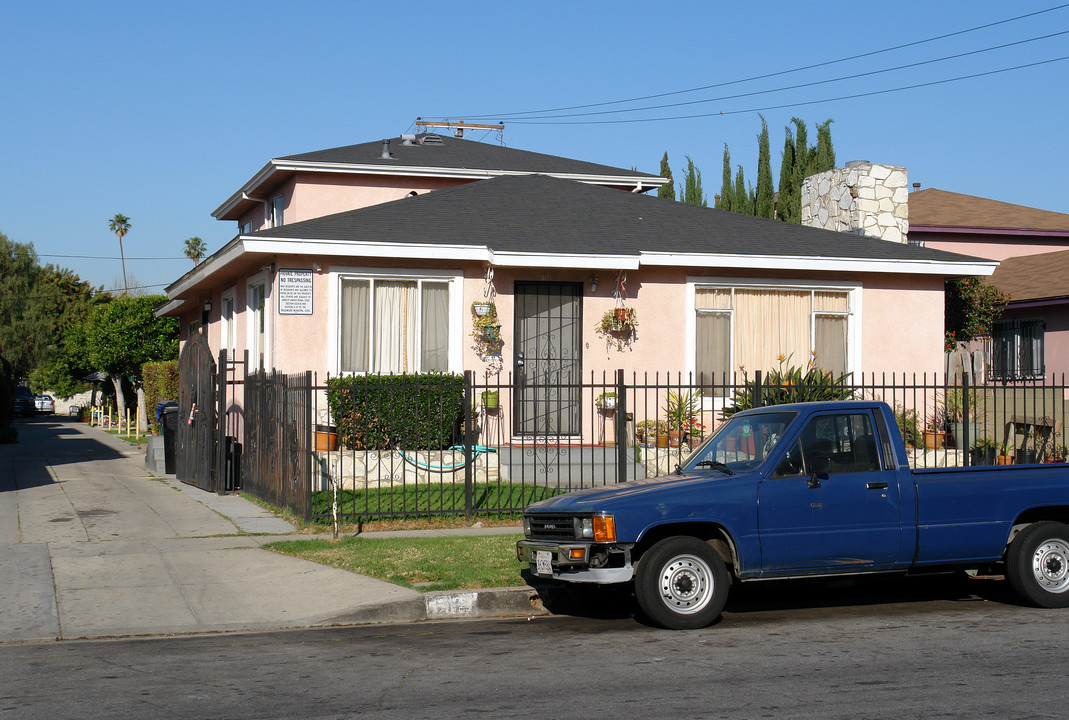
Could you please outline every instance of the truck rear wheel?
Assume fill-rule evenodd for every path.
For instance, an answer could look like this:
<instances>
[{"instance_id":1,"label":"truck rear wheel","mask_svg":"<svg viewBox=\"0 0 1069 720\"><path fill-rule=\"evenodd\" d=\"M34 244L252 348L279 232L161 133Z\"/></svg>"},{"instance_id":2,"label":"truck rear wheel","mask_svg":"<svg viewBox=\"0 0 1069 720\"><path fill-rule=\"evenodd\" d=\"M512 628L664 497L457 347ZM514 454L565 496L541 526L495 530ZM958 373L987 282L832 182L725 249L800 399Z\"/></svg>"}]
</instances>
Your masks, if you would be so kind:
<instances>
[{"instance_id":1,"label":"truck rear wheel","mask_svg":"<svg viewBox=\"0 0 1069 720\"><path fill-rule=\"evenodd\" d=\"M694 629L708 626L719 616L726 602L730 583L730 579L723 560L708 544L696 538L687 536L676 536L661 540L646 552L639 561L635 582L636 597L640 607L650 620L668 629Z\"/></svg>"},{"instance_id":2,"label":"truck rear wheel","mask_svg":"<svg viewBox=\"0 0 1069 720\"><path fill-rule=\"evenodd\" d=\"M1009 545L1007 556L1007 579L1018 594L1038 606L1049 608L1069 608L1069 526L1056 522L1041 522L1032 525L1020 532Z\"/></svg>"}]
</instances>

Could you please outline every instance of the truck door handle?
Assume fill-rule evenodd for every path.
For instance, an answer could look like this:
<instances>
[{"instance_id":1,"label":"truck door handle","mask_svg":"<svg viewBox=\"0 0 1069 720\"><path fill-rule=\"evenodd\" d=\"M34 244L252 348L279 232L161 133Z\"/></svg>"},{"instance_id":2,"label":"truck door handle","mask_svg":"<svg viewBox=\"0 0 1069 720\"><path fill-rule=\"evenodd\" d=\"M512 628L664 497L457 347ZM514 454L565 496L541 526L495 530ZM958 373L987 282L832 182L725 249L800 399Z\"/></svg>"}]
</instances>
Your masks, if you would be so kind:
<instances>
[{"instance_id":1,"label":"truck door handle","mask_svg":"<svg viewBox=\"0 0 1069 720\"><path fill-rule=\"evenodd\" d=\"M866 484L866 488L872 490L884 490L888 488L888 482L870 482Z\"/></svg>"}]
</instances>

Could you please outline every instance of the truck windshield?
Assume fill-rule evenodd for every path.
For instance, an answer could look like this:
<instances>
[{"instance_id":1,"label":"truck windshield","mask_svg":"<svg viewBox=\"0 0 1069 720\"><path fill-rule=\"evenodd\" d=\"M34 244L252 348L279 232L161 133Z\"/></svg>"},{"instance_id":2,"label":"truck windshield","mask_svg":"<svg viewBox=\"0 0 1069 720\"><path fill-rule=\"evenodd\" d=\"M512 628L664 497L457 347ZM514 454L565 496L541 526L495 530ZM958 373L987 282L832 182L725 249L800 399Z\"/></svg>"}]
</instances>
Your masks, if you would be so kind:
<instances>
[{"instance_id":1,"label":"truck windshield","mask_svg":"<svg viewBox=\"0 0 1069 720\"><path fill-rule=\"evenodd\" d=\"M711 441L691 456L683 469L685 471L710 468L728 472L747 471L760 465L773 450L787 428L796 416L796 412L769 412L758 414L734 417L718 431Z\"/></svg>"}]
</instances>

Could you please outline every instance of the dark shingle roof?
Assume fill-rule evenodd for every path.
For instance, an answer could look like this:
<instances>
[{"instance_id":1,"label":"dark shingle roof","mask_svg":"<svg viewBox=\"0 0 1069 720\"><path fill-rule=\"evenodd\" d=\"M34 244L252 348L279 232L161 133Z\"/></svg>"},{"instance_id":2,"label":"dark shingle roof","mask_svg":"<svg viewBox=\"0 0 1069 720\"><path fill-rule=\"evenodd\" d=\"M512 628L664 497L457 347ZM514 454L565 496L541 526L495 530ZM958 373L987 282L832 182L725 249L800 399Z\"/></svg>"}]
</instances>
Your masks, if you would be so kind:
<instances>
[{"instance_id":1,"label":"dark shingle roof","mask_svg":"<svg viewBox=\"0 0 1069 720\"><path fill-rule=\"evenodd\" d=\"M909 219L911 227L926 226L1014 230L1069 231L1069 214L1055 212L931 188L914 192L909 195Z\"/></svg>"},{"instance_id":2,"label":"dark shingle roof","mask_svg":"<svg viewBox=\"0 0 1069 720\"><path fill-rule=\"evenodd\" d=\"M383 140L287 156L278 160L288 161L366 165L378 165L394 167L430 167L434 168L556 174L574 174L619 177L659 177L651 174L550 155L442 135L439 144L422 144L404 145L399 137L390 139L390 158L382 158ZM422 133L417 140L429 137Z\"/></svg>"},{"instance_id":3,"label":"dark shingle roof","mask_svg":"<svg viewBox=\"0 0 1069 720\"><path fill-rule=\"evenodd\" d=\"M1069 296L1069 250L1055 252L1013 257L1003 260L987 282L1008 293L1013 301L1024 301L1054 298L1063 298Z\"/></svg>"},{"instance_id":4,"label":"dark shingle roof","mask_svg":"<svg viewBox=\"0 0 1069 720\"><path fill-rule=\"evenodd\" d=\"M489 247L492 251L564 254L634 254L643 252L698 253L958 262L974 262L978 259L952 253L737 214L624 191L538 175L500 177L253 233L252 237L361 242L416 243Z\"/></svg>"}]
</instances>

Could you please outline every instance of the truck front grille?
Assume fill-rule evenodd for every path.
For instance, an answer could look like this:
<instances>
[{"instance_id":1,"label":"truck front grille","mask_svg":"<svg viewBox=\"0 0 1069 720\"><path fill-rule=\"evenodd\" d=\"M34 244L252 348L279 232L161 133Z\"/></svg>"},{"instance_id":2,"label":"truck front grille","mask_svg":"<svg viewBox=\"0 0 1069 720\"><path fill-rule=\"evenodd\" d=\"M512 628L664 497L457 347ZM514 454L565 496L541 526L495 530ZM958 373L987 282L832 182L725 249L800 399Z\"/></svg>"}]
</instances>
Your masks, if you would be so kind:
<instances>
[{"instance_id":1,"label":"truck front grille","mask_svg":"<svg viewBox=\"0 0 1069 720\"><path fill-rule=\"evenodd\" d=\"M574 516L564 515L533 515L528 515L529 521L529 538L541 540L576 540L579 535L577 524L578 519Z\"/></svg>"}]
</instances>

